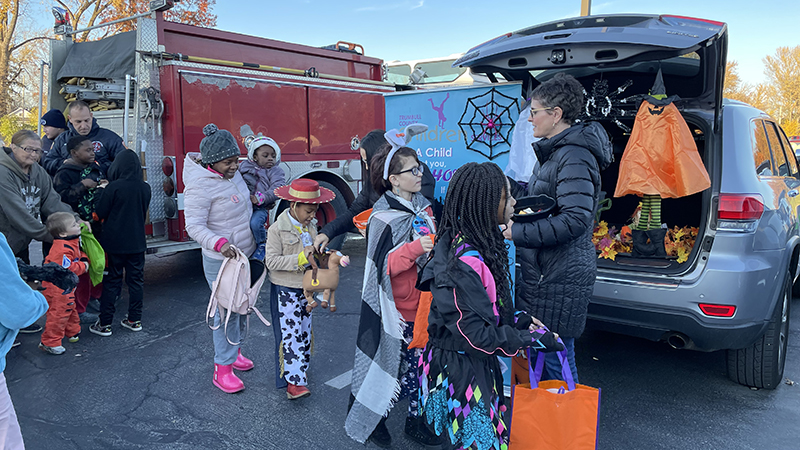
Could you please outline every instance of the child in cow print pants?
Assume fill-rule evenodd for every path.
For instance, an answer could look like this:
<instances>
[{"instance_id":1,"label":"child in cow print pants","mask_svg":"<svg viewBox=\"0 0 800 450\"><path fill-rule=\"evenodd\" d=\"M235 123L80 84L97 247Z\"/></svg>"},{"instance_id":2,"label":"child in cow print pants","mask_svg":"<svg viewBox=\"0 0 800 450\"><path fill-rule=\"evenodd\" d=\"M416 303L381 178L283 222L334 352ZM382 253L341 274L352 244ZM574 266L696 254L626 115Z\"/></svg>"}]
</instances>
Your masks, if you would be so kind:
<instances>
[{"instance_id":1,"label":"child in cow print pants","mask_svg":"<svg viewBox=\"0 0 800 450\"><path fill-rule=\"evenodd\" d=\"M276 346L276 380L278 388L286 387L287 397L292 400L309 395L307 375L313 338L312 333L311 313L306 310L307 302L303 294L302 284L304 268L313 252L313 243L317 233L314 217L320 204L330 202L334 197L333 191L320 187L316 181L305 179L296 179L289 185L275 189L275 195L290 202L289 208L283 211L269 228L266 246L266 265L269 270L272 287L270 302Z\"/></svg>"}]
</instances>

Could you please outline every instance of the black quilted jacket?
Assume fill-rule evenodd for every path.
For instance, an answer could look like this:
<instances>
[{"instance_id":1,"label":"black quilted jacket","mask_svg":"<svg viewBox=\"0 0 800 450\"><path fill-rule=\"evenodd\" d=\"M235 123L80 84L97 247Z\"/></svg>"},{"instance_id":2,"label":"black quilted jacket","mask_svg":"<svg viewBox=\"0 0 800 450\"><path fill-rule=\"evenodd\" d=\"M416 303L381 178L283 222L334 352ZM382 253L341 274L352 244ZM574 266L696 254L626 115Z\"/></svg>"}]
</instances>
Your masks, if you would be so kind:
<instances>
[{"instance_id":1,"label":"black quilted jacket","mask_svg":"<svg viewBox=\"0 0 800 450\"><path fill-rule=\"evenodd\" d=\"M534 144L534 150L539 161L529 185L527 194L518 187L513 194L517 198L527 195L547 194L556 200L556 208L550 217L530 223L515 223L512 228L514 242L517 249L517 261L521 266L516 287L516 308L527 312L564 337L575 338L581 335L585 326L588 304L592 294L596 271L596 254L591 239L600 186L600 172L612 162L612 148L606 132L596 121L577 124L549 139L542 139Z\"/></svg>"}]
</instances>

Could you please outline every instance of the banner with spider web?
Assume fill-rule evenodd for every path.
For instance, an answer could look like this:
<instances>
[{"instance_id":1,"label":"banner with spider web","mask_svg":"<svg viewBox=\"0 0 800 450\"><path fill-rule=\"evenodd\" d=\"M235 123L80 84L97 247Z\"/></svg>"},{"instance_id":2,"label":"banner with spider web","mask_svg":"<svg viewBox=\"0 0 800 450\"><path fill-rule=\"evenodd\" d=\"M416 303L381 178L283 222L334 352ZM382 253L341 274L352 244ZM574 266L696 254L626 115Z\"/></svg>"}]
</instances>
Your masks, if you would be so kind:
<instances>
[{"instance_id":1,"label":"banner with spider web","mask_svg":"<svg viewBox=\"0 0 800 450\"><path fill-rule=\"evenodd\" d=\"M509 152L510 144L510 138L515 122L519 115L519 106L517 100L500 92L496 88L492 88L486 92L478 96L467 98L464 110L458 123L466 142L466 148L482 155L491 161L504 154Z\"/></svg>"}]
</instances>

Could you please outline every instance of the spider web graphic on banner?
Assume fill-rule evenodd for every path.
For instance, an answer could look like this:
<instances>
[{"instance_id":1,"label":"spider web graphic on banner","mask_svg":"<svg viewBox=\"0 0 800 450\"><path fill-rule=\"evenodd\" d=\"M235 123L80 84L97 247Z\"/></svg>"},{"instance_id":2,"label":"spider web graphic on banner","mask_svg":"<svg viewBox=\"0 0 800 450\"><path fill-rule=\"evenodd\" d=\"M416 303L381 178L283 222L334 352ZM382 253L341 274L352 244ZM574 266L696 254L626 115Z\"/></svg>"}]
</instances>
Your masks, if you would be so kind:
<instances>
[{"instance_id":1,"label":"spider web graphic on banner","mask_svg":"<svg viewBox=\"0 0 800 450\"><path fill-rule=\"evenodd\" d=\"M503 94L493 87L492 89L481 95L467 99L464 111L458 123L467 143L466 148L481 154L491 161L501 155L509 152L511 133L515 123L515 119L519 114L519 107L516 99ZM495 146L505 144L505 151L495 152ZM513 115L511 109L515 107Z\"/></svg>"}]
</instances>

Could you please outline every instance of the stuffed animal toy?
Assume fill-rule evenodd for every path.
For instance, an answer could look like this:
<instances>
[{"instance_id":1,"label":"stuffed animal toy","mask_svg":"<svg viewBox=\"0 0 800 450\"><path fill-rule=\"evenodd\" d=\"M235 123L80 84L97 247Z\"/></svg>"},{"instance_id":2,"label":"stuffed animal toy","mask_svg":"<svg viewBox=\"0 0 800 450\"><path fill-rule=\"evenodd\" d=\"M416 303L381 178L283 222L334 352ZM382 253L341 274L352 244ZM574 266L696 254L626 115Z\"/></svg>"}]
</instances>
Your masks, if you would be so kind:
<instances>
[{"instance_id":1,"label":"stuffed animal toy","mask_svg":"<svg viewBox=\"0 0 800 450\"><path fill-rule=\"evenodd\" d=\"M339 266L344 267L348 266L350 262L349 257L337 251L333 252L329 251L325 253L315 253L310 260L311 268L305 271L303 281L303 286L304 294L308 302L307 311L310 312L318 305L314 297L314 293L319 292L323 292L323 298L321 301L321 306L326 309L330 303L331 312L336 311L335 298L335 290L337 289L339 281Z\"/></svg>"},{"instance_id":2,"label":"stuffed animal toy","mask_svg":"<svg viewBox=\"0 0 800 450\"><path fill-rule=\"evenodd\" d=\"M41 266L35 266L24 263L20 258L16 258L18 268L21 278L27 282L42 281L47 281L64 290L63 294L65 295L73 291L78 283L78 276L74 273L55 263L48 263Z\"/></svg>"}]
</instances>

